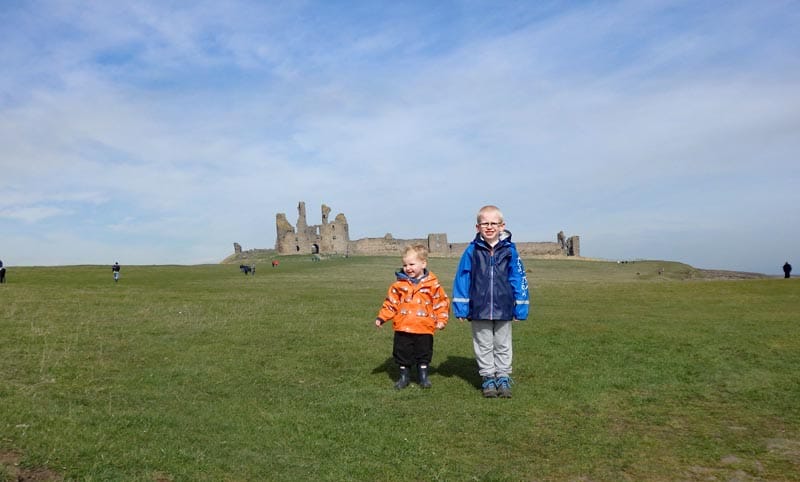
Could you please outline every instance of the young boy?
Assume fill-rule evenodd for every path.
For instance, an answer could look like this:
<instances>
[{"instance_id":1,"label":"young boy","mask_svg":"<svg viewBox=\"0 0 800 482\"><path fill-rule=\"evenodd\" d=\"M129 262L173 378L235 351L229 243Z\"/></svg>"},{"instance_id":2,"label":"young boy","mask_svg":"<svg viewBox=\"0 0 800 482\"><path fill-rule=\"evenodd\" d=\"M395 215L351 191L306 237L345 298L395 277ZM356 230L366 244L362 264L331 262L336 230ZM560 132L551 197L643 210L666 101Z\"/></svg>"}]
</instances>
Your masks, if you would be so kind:
<instances>
[{"instance_id":1,"label":"young boy","mask_svg":"<svg viewBox=\"0 0 800 482\"><path fill-rule=\"evenodd\" d=\"M400 369L400 376L395 385L396 390L405 388L410 382L409 368L416 364L418 368L418 382L421 388L431 388L431 383L428 378L428 368L432 358L434 332L445 328L449 315L449 300L436 275L427 270L428 249L420 244L404 248L402 257L403 267L396 272L396 280L390 287L375 322L376 327L380 328L385 322L392 320L394 329L393 356Z\"/></svg>"},{"instance_id":2,"label":"young boy","mask_svg":"<svg viewBox=\"0 0 800 482\"><path fill-rule=\"evenodd\" d=\"M489 205L481 208L477 215L476 236L464 251L455 275L453 293L454 316L462 322L465 318L471 322L474 352L482 380L482 393L485 398L511 398L510 375L512 371L512 321L527 319L529 307L529 297L528 284L523 263L511 238L511 233L505 230L505 224L502 212L495 206Z\"/></svg>"}]
</instances>

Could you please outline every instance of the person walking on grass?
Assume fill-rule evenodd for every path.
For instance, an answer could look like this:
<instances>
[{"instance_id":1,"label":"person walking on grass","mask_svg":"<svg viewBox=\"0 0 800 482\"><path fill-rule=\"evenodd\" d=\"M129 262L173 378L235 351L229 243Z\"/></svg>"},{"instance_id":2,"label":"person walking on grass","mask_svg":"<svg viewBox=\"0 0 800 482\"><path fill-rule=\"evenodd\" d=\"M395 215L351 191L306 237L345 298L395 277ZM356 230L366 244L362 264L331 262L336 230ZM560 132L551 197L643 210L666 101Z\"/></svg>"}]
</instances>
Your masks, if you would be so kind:
<instances>
[{"instance_id":1,"label":"person walking on grass","mask_svg":"<svg viewBox=\"0 0 800 482\"><path fill-rule=\"evenodd\" d=\"M121 268L118 262L115 262L113 266L112 267L113 278L115 283L118 282L120 276L120 272Z\"/></svg>"},{"instance_id":2,"label":"person walking on grass","mask_svg":"<svg viewBox=\"0 0 800 482\"><path fill-rule=\"evenodd\" d=\"M482 382L481 388L483 396L489 398L511 398L512 348L512 321L527 319L529 309L529 289L525 269L515 245L511 240L511 233L506 230L503 214L497 206L488 205L481 208L477 215L476 236L463 252L455 276L452 297L454 316L460 320L470 320L474 352Z\"/></svg>"},{"instance_id":3,"label":"person walking on grass","mask_svg":"<svg viewBox=\"0 0 800 482\"><path fill-rule=\"evenodd\" d=\"M783 265L784 276L786 279L790 278L790 274L792 270L792 268L791 263L790 265L788 261Z\"/></svg>"},{"instance_id":4,"label":"person walking on grass","mask_svg":"<svg viewBox=\"0 0 800 482\"><path fill-rule=\"evenodd\" d=\"M448 321L450 302L436 275L427 270L428 249L422 245L415 245L404 248L402 256L402 268L395 273L396 281L391 285L374 322L377 328L391 320L394 328L393 355L395 363L399 366L400 377L394 385L396 389L403 389L410 384L410 369L416 364L418 368L418 383L421 388L430 388L429 369L433 353L433 338L435 331L444 329Z\"/></svg>"}]
</instances>

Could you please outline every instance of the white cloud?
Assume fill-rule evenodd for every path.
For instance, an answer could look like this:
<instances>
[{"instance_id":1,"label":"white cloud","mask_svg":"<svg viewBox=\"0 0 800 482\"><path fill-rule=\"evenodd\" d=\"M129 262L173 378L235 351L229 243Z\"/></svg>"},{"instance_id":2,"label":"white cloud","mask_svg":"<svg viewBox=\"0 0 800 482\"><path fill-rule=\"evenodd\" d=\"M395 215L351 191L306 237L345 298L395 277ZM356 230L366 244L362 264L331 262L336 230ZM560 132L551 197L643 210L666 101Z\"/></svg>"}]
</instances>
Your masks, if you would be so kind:
<instances>
[{"instance_id":1,"label":"white cloud","mask_svg":"<svg viewBox=\"0 0 800 482\"><path fill-rule=\"evenodd\" d=\"M244 1L222 8L210 1L179 8L146 2L122 6L45 2L29 11L7 7L3 14L9 28L0 56L7 69L0 81L1 213L13 235L4 239L3 252L26 250L30 264L106 261L116 253L127 254L127 263L198 262L224 258L234 240L248 247L272 247L275 213L284 211L293 222L297 200L305 200L312 224L322 202L347 215L353 237L382 236L412 237L444 231L456 242L470 239L475 209L488 201L502 206L518 241L550 239L560 230L583 236L583 252L598 257L669 257L740 266L772 266L755 245L762 231L778 232L787 245L800 237L797 227L769 224L766 212L785 220L797 218L799 168L794 158L800 147L795 135L800 125L800 65L792 48L798 9L782 2L761 5L654 1L572 5L551 9L525 2L488 9L473 3L457 11L411 2L380 8L370 5L339 12L320 2L278 5ZM718 240L713 243L687 241L690 232ZM47 240L69 246L54 257Z\"/></svg>"},{"instance_id":2,"label":"white cloud","mask_svg":"<svg viewBox=\"0 0 800 482\"><path fill-rule=\"evenodd\" d=\"M70 214L70 211L55 207L41 206L27 206L23 207L9 207L0 209L0 218L4 218L22 221L28 223L34 223L49 218L61 215Z\"/></svg>"}]
</instances>

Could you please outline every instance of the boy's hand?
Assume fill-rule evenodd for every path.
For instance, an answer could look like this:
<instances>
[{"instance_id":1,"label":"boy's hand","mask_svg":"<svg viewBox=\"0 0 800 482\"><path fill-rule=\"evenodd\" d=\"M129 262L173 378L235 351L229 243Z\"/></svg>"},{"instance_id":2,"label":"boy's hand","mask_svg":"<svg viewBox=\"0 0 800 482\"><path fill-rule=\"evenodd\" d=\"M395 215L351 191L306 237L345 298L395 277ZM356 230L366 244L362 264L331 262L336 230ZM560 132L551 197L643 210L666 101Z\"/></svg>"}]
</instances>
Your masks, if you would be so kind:
<instances>
[{"instance_id":1,"label":"boy's hand","mask_svg":"<svg viewBox=\"0 0 800 482\"><path fill-rule=\"evenodd\" d=\"M443 322L436 322L436 329L438 330L442 330L445 328L446 324Z\"/></svg>"},{"instance_id":2,"label":"boy's hand","mask_svg":"<svg viewBox=\"0 0 800 482\"><path fill-rule=\"evenodd\" d=\"M376 319L375 322L375 324L376 328L380 328L382 327L382 323L380 319Z\"/></svg>"}]
</instances>

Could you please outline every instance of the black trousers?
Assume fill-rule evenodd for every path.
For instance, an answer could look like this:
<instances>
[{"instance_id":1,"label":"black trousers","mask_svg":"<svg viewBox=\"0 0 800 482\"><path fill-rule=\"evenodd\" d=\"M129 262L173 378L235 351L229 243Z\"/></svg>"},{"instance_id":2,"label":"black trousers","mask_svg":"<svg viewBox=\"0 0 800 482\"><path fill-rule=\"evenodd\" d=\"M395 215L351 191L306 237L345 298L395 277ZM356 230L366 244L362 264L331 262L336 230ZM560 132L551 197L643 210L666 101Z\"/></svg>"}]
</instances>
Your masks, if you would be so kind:
<instances>
[{"instance_id":1,"label":"black trousers","mask_svg":"<svg viewBox=\"0 0 800 482\"><path fill-rule=\"evenodd\" d=\"M433 335L427 334L415 334L395 331L394 335L393 358L398 365L410 367L416 364L429 365L432 359L433 347Z\"/></svg>"}]
</instances>

